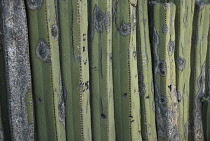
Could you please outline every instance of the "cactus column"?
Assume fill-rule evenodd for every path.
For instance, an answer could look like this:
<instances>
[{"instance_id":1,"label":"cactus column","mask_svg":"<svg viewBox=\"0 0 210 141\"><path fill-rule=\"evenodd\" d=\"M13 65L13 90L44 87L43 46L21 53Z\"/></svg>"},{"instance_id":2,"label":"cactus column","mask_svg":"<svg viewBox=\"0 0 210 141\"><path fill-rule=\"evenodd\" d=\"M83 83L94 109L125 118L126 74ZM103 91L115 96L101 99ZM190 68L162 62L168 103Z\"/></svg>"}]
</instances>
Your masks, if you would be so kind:
<instances>
[{"instance_id":1,"label":"cactus column","mask_svg":"<svg viewBox=\"0 0 210 141\"><path fill-rule=\"evenodd\" d=\"M89 26L90 32L89 37L90 55L89 53L90 59L90 70L91 82L90 80L91 96L92 130L93 140L100 141L111 141L115 140L115 135L114 112L113 90L112 65L112 0L106 0L102 1L100 0L93 0L89 2L90 7Z\"/></svg>"},{"instance_id":2,"label":"cactus column","mask_svg":"<svg viewBox=\"0 0 210 141\"><path fill-rule=\"evenodd\" d=\"M38 138L37 140L44 141L48 140L53 141L66 141L65 128L65 110L62 90L61 89L61 83L60 64L59 57L58 34L58 28L56 18L55 3L51 0L44 0L34 1L28 0L27 3L28 8L29 30L29 34L30 48L32 68L33 84L34 96L36 111L37 132Z\"/></svg>"},{"instance_id":3,"label":"cactus column","mask_svg":"<svg viewBox=\"0 0 210 141\"><path fill-rule=\"evenodd\" d=\"M170 1L175 3L177 8L176 13L175 23L176 27L176 48L175 52L176 70L176 81L178 98L179 106L179 132L180 140L188 140L189 112L189 105L190 85L190 61L191 45L192 31L192 27L194 11L194 6L195 0L170 0Z\"/></svg>"},{"instance_id":4,"label":"cactus column","mask_svg":"<svg viewBox=\"0 0 210 141\"><path fill-rule=\"evenodd\" d=\"M178 104L176 92L176 87L175 64L174 58L175 42L175 33L174 29L175 11L175 5L172 3L156 3L154 6L154 12L153 10L154 17L153 46L152 50L153 50L154 76L155 97L156 101L156 118L157 126L158 140L179 140L178 131ZM163 18L163 20L160 19Z\"/></svg>"},{"instance_id":5,"label":"cactus column","mask_svg":"<svg viewBox=\"0 0 210 141\"><path fill-rule=\"evenodd\" d=\"M1 110L4 114L8 114L9 124L11 132L11 134L5 134L11 137L5 137L5 139L10 140L10 139L16 141L26 140L30 141L34 140L34 126L33 107L31 81L31 75L29 62L28 33L27 26L25 9L25 5L23 0L15 1L17 0L1 0L1 11L2 27L1 31L3 32L2 46L4 53L1 52L1 56L4 55L5 66L6 70L5 76L1 76L1 81L6 75L6 83L7 91L4 87L1 94L2 101L0 102L3 110ZM4 66L2 61L1 59L1 65ZM3 115L4 119L7 115ZM2 102L7 99L7 102ZM2 104L8 104L8 106ZM0 69L3 70L3 68ZM2 83L1 86L2 89ZM8 108L4 109L3 108Z\"/></svg>"},{"instance_id":6,"label":"cactus column","mask_svg":"<svg viewBox=\"0 0 210 141\"><path fill-rule=\"evenodd\" d=\"M92 141L91 132L91 124L90 107L90 103L89 96L90 98L89 87L89 70L88 47L88 22L87 15L88 11L87 6L87 0L80 1L76 0L66 0L64 1L58 1L59 21L60 35L61 63L63 83L64 92L66 97L66 132L67 140L69 141L73 140L78 141L82 140L87 141Z\"/></svg>"},{"instance_id":7,"label":"cactus column","mask_svg":"<svg viewBox=\"0 0 210 141\"><path fill-rule=\"evenodd\" d=\"M133 0L128 1L126 0L120 0L122 1L114 0L113 3L113 45L113 70L114 90L115 112L116 135L116 139L121 141L136 140L141 140L141 133L140 112L140 104L138 84L137 60L136 43L136 11L137 1Z\"/></svg>"},{"instance_id":8,"label":"cactus column","mask_svg":"<svg viewBox=\"0 0 210 141\"><path fill-rule=\"evenodd\" d=\"M156 128L155 117L155 106L154 95L153 80L152 67L152 63L151 52L149 35L148 20L148 3L143 0L139 0L138 2L137 19L137 43L138 61L139 81L139 87L141 99L141 120L142 138L143 140L147 140L152 141L157 140Z\"/></svg>"},{"instance_id":9,"label":"cactus column","mask_svg":"<svg viewBox=\"0 0 210 141\"><path fill-rule=\"evenodd\" d=\"M196 141L203 141L204 139L203 127L202 122L202 104L201 99L205 94L205 79L206 73L205 75L206 67L206 61L207 43L209 26L210 10L210 5L202 2L196 2L195 14L194 23L193 37L192 56L192 62L191 67L192 65L191 71L192 69L191 84L191 89L190 94L191 92L190 101L190 121L192 121L189 129L192 129L189 133L189 139L192 139Z\"/></svg>"},{"instance_id":10,"label":"cactus column","mask_svg":"<svg viewBox=\"0 0 210 141\"><path fill-rule=\"evenodd\" d=\"M207 49L206 62L206 66L205 81L206 79L205 88L205 92L206 92L202 98L203 105L202 106L202 118L203 122L204 136L206 140L210 140L210 125L208 124L210 121L210 29L208 32L208 42Z\"/></svg>"}]
</instances>

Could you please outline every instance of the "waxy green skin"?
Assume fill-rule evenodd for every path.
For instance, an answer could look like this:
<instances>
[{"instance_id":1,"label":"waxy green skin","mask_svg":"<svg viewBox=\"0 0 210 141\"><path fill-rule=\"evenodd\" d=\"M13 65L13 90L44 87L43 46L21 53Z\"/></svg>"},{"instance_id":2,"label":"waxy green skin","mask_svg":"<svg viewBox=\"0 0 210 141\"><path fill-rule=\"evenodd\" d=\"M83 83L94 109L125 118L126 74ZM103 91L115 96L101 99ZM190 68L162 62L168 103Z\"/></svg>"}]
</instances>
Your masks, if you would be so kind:
<instances>
[{"instance_id":1,"label":"waxy green skin","mask_svg":"<svg viewBox=\"0 0 210 141\"><path fill-rule=\"evenodd\" d=\"M66 0L64 1L59 1L58 6L59 4L59 17L60 37L61 59L63 86L66 97L65 103L66 107L66 135L68 141L74 140L78 140L90 141L92 140L91 133L91 122L90 107L90 103L89 96L90 98L89 87L89 70L88 47L88 36L87 32L88 28L88 24L87 13L88 13L87 0L80 1L74 0Z\"/></svg>"},{"instance_id":2,"label":"waxy green skin","mask_svg":"<svg viewBox=\"0 0 210 141\"><path fill-rule=\"evenodd\" d=\"M54 1L50 0L44 0L40 8L32 10L28 7L29 32L30 50L31 56L32 70L34 97L36 113L37 131L37 140L44 141L48 140L53 141L58 141L56 140L62 141L66 140L65 126L60 119L59 114L59 109L60 111L59 104L60 98L62 94L60 76L59 48L58 44L58 40L54 38L52 34L53 34L51 29L52 25L57 25L56 20L56 16L55 5ZM40 39L44 40L47 44L49 48L49 60L50 61L46 62L39 58L36 51Z\"/></svg>"},{"instance_id":3,"label":"waxy green skin","mask_svg":"<svg viewBox=\"0 0 210 141\"><path fill-rule=\"evenodd\" d=\"M175 36L174 25L176 6L172 3L156 3L154 6L154 17L153 46L152 51L153 49L154 76L155 74L154 81L155 94L156 104L156 116L157 128L158 140L179 140L178 131L178 104L176 90L176 86L175 63L174 57L175 41ZM160 19L164 17L164 20L160 20Z\"/></svg>"},{"instance_id":4,"label":"waxy green skin","mask_svg":"<svg viewBox=\"0 0 210 141\"><path fill-rule=\"evenodd\" d=\"M210 5L199 2L196 3L196 4L194 20L193 39L192 49L192 53L191 53L193 58L191 60L192 71L191 76L191 87L190 91L191 95L190 100L190 120L192 121L190 124L190 129L194 129L189 133L189 140L191 140L200 141L205 140L202 121L202 104L201 99L206 93L205 89L206 65L207 67L206 60L206 54L208 45L207 41L208 37L209 23L210 9Z\"/></svg>"},{"instance_id":5,"label":"waxy green skin","mask_svg":"<svg viewBox=\"0 0 210 141\"><path fill-rule=\"evenodd\" d=\"M143 0L139 0L138 2L137 19L137 38L138 66L139 80L139 84L141 104L141 119L142 139L145 140L153 141L157 140L156 128L155 117L155 109L154 92L153 81L152 64L151 51L149 35L148 18L148 3Z\"/></svg>"},{"instance_id":6,"label":"waxy green skin","mask_svg":"<svg viewBox=\"0 0 210 141\"><path fill-rule=\"evenodd\" d=\"M100 141L115 141L115 131L114 112L113 89L112 65L112 0L106 0L103 1L99 0L93 0L88 2L90 11L89 20L89 46L90 68L90 86L91 98L92 130L93 140Z\"/></svg>"},{"instance_id":7,"label":"waxy green skin","mask_svg":"<svg viewBox=\"0 0 210 141\"><path fill-rule=\"evenodd\" d=\"M117 0L113 2L113 44L113 69L114 91L115 111L116 139L121 141L134 140L142 140L141 135L140 109L140 102L138 86L137 58L136 51L136 9L137 1L125 1L127 0L117 1Z\"/></svg>"},{"instance_id":8,"label":"waxy green skin","mask_svg":"<svg viewBox=\"0 0 210 141\"><path fill-rule=\"evenodd\" d=\"M176 9L175 28L176 34L175 51L176 71L176 81L179 104L179 123L178 121L179 127L179 134L180 140L185 141L183 140L187 141L188 140L188 136L189 116L189 106L190 86L190 75L191 71L190 64L191 44L192 32L192 28L193 18L194 12L195 0L169 0L170 2L174 2L176 5L177 11ZM184 60L183 69L179 69L180 62L179 64L178 59L179 58L185 59Z\"/></svg>"}]
</instances>

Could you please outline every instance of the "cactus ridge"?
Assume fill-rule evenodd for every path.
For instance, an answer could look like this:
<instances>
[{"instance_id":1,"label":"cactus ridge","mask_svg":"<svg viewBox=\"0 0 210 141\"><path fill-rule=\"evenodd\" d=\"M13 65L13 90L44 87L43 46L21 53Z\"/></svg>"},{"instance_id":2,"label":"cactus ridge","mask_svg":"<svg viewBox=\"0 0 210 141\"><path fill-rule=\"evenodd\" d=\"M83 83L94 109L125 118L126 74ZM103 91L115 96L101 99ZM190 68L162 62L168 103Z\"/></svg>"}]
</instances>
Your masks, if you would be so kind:
<instances>
[{"instance_id":1,"label":"cactus ridge","mask_svg":"<svg viewBox=\"0 0 210 141\"><path fill-rule=\"evenodd\" d=\"M103 2L95 1L89 2L92 12L91 12L89 21L93 24L89 28L94 36L88 38L91 38L89 42L90 42L90 66L95 68L98 70L90 69L91 75L91 79L92 107L93 107L92 111L93 139L96 140L115 140L114 121L114 114L113 95L112 70L112 48L111 44L112 40L112 35L111 12L111 0L107 0Z\"/></svg>"},{"instance_id":2,"label":"cactus ridge","mask_svg":"<svg viewBox=\"0 0 210 141\"><path fill-rule=\"evenodd\" d=\"M147 140L156 140L157 138L156 131L155 118L155 113L153 104L154 102L154 95L153 90L154 92L153 85L153 77L151 76L152 72L151 55L150 57L151 52L150 47L150 43L148 29L149 31L148 24L148 18L147 14L148 12L147 7L147 3L143 1L139 1L138 4L138 11L137 15L138 19L137 36L137 42L139 43L139 47L137 43L138 60L139 78L139 87L141 99L141 105L142 133L142 139Z\"/></svg>"},{"instance_id":3,"label":"cactus ridge","mask_svg":"<svg viewBox=\"0 0 210 141\"><path fill-rule=\"evenodd\" d=\"M158 3L154 5L154 21L153 42L154 68L155 82L156 112L158 139L161 140L167 139L168 140L175 139L179 138L177 131L177 121L178 111L176 91L175 76L174 51L173 53L175 37L174 29L175 5L172 3ZM164 21L157 21L160 16L165 17ZM172 111L177 114L172 115ZM163 121L166 118L167 122ZM162 129L161 126L165 126Z\"/></svg>"},{"instance_id":4,"label":"cactus ridge","mask_svg":"<svg viewBox=\"0 0 210 141\"><path fill-rule=\"evenodd\" d=\"M192 133L194 140L204 140L204 134L202 121L202 114L201 107L202 109L202 104L200 100L204 95L205 87L205 82L206 58L207 46L208 32L205 31L209 31L209 5L202 2L196 2L195 12L194 27L195 25L193 36L194 42L192 51L194 56L194 59L192 63L196 68L197 69L192 69L192 77L193 82L191 84L191 91L192 95L190 100L194 103L190 105L191 107L190 112L191 116L190 116L192 121L193 121L190 126L194 128L191 129L193 129Z\"/></svg>"}]
</instances>

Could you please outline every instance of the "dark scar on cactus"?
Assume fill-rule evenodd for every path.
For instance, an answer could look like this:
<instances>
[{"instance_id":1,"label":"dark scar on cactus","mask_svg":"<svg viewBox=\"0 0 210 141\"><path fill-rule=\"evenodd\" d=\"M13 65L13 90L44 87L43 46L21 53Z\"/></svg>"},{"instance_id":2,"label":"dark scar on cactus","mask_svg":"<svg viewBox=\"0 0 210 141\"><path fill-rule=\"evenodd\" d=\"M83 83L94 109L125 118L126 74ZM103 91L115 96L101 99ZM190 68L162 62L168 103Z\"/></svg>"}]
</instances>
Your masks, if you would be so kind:
<instances>
[{"instance_id":1,"label":"dark scar on cactus","mask_svg":"<svg viewBox=\"0 0 210 141\"><path fill-rule=\"evenodd\" d=\"M158 65L159 74L162 76L166 76L167 72L166 68L167 70L167 66L165 61L164 61L160 61Z\"/></svg>"},{"instance_id":2,"label":"dark scar on cactus","mask_svg":"<svg viewBox=\"0 0 210 141\"><path fill-rule=\"evenodd\" d=\"M26 0L28 8L31 10L35 10L40 9L43 3L43 0Z\"/></svg>"},{"instance_id":3,"label":"dark scar on cactus","mask_svg":"<svg viewBox=\"0 0 210 141\"><path fill-rule=\"evenodd\" d=\"M101 118L103 119L107 119L106 118L105 114L101 114Z\"/></svg>"},{"instance_id":4,"label":"dark scar on cactus","mask_svg":"<svg viewBox=\"0 0 210 141\"><path fill-rule=\"evenodd\" d=\"M165 10L169 8L168 7L167 3L165 3L162 5Z\"/></svg>"},{"instance_id":5,"label":"dark scar on cactus","mask_svg":"<svg viewBox=\"0 0 210 141\"><path fill-rule=\"evenodd\" d=\"M162 30L163 34L166 34L168 32L168 28L166 24L164 24Z\"/></svg>"},{"instance_id":6,"label":"dark scar on cactus","mask_svg":"<svg viewBox=\"0 0 210 141\"><path fill-rule=\"evenodd\" d=\"M104 32L103 31L103 22L105 21L106 17L106 15L101 11L97 5L95 5L94 10L93 14L94 12L94 23L96 30L100 33Z\"/></svg>"},{"instance_id":7,"label":"dark scar on cactus","mask_svg":"<svg viewBox=\"0 0 210 141\"><path fill-rule=\"evenodd\" d=\"M174 53L175 49L175 41L169 41L168 46L168 52L170 56Z\"/></svg>"},{"instance_id":8,"label":"dark scar on cactus","mask_svg":"<svg viewBox=\"0 0 210 141\"><path fill-rule=\"evenodd\" d=\"M38 58L42 60L42 61L47 63L50 62L50 50L48 45L44 40L40 38L36 49L36 54Z\"/></svg>"},{"instance_id":9,"label":"dark scar on cactus","mask_svg":"<svg viewBox=\"0 0 210 141\"><path fill-rule=\"evenodd\" d=\"M57 24L56 26L55 24L51 26L51 28L52 40L57 41L58 39L58 29Z\"/></svg>"},{"instance_id":10,"label":"dark scar on cactus","mask_svg":"<svg viewBox=\"0 0 210 141\"><path fill-rule=\"evenodd\" d=\"M123 21L121 24L119 31L121 35L126 36L130 34L131 28L130 24L127 24Z\"/></svg>"},{"instance_id":11,"label":"dark scar on cactus","mask_svg":"<svg viewBox=\"0 0 210 141\"><path fill-rule=\"evenodd\" d=\"M185 67L186 60L185 59L181 57L177 57L176 62L176 66L179 71L183 71Z\"/></svg>"},{"instance_id":12,"label":"dark scar on cactus","mask_svg":"<svg viewBox=\"0 0 210 141\"><path fill-rule=\"evenodd\" d=\"M134 59L137 59L137 52L135 51L133 51L133 55Z\"/></svg>"}]
</instances>

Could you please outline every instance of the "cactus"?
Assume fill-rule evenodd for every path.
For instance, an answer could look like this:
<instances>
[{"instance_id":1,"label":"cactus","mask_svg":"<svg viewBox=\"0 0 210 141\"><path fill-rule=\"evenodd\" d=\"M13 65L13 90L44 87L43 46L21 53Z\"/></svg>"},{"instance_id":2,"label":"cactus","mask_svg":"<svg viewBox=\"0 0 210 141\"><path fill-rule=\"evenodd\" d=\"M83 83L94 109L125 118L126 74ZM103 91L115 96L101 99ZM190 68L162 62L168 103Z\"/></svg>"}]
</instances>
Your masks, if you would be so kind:
<instances>
[{"instance_id":1,"label":"cactus","mask_svg":"<svg viewBox=\"0 0 210 141\"><path fill-rule=\"evenodd\" d=\"M89 1L89 7L90 11L89 20L90 25L89 43L90 68L90 72L91 82L90 80L91 96L92 130L93 140L100 141L106 140L113 141L115 140L115 135L114 112L113 90L112 65L112 1L110 0L101 1L95 0L91 0L93 1Z\"/></svg>"},{"instance_id":2,"label":"cactus","mask_svg":"<svg viewBox=\"0 0 210 141\"><path fill-rule=\"evenodd\" d=\"M205 94L205 75L207 44L209 25L210 8L209 5L202 2L196 2L195 15L194 21L193 40L192 52L191 67L192 65L191 71L192 69L191 83L190 94L191 92L190 101L190 121L192 121L190 126L191 132L189 132L189 140L201 141L204 140L203 126L202 123L202 104L201 99Z\"/></svg>"},{"instance_id":3,"label":"cactus","mask_svg":"<svg viewBox=\"0 0 210 141\"><path fill-rule=\"evenodd\" d=\"M116 139L121 141L134 140L141 140L140 117L140 101L138 89L138 80L137 63L136 40L136 9L137 1L133 0L128 1L124 0L120 1L114 0L113 3L113 70L114 90L115 112L116 134ZM120 15L117 14L120 13Z\"/></svg>"},{"instance_id":4,"label":"cactus","mask_svg":"<svg viewBox=\"0 0 210 141\"><path fill-rule=\"evenodd\" d=\"M178 104L176 92L176 86L175 81L176 83L175 68L174 54L175 46L175 36L174 27L175 11L176 9L174 3L156 3L153 7L154 20L153 43L153 49L152 47L153 53L154 69L153 71L155 76L154 77L155 98L156 104L156 120L157 124L158 140L179 140L178 127ZM160 20L163 16L165 20Z\"/></svg>"},{"instance_id":5,"label":"cactus","mask_svg":"<svg viewBox=\"0 0 210 141\"><path fill-rule=\"evenodd\" d=\"M31 86L31 82L29 58L27 27L25 8L24 1L8 0L0 0L1 12L1 29L2 33L1 42L2 40L1 47L1 74L0 78L1 84L1 97L2 99L0 103L2 110L0 110L3 114L7 114L2 118L3 124L5 130L4 135L7 135L4 140L12 140L16 141L23 140L34 140L34 127L33 106ZM5 82L4 78L6 78L6 82L7 86L5 90ZM4 67L6 68L6 72L4 72ZM0 134L2 137L2 130ZM2 129L2 123L1 126Z\"/></svg>"},{"instance_id":6,"label":"cactus","mask_svg":"<svg viewBox=\"0 0 210 141\"><path fill-rule=\"evenodd\" d=\"M194 4L195 0L183 0L185 1L177 0L170 0L170 1L175 3L177 8L176 13L175 25L176 25L175 29L176 33L175 52L176 72L176 79L177 91L179 106L178 104L179 110L179 134L180 140L184 141L184 140L188 141L188 135L189 115L189 105L190 85L190 62L191 44L192 30L192 26L194 10Z\"/></svg>"},{"instance_id":7,"label":"cactus","mask_svg":"<svg viewBox=\"0 0 210 141\"><path fill-rule=\"evenodd\" d=\"M66 107L66 124L66 130L67 140L81 140L88 141L92 140L91 133L90 105L89 95L90 97L89 88L89 71L88 48L88 37L87 30L88 24L87 13L87 0L80 1L74 0L68 0L64 1L58 1L59 17L60 37L61 59L62 73L64 93L65 93L66 97L65 103Z\"/></svg>"},{"instance_id":8,"label":"cactus","mask_svg":"<svg viewBox=\"0 0 210 141\"><path fill-rule=\"evenodd\" d=\"M48 140L52 141L59 140L66 140L65 133L65 109L63 105L63 94L61 88L61 81L60 66L59 57L58 34L58 28L56 18L55 3L51 0L41 0L37 1L27 0L27 11L29 23L29 34L30 48L32 68L32 76L33 88L35 103L36 113L37 135L37 140L44 141Z\"/></svg>"},{"instance_id":9,"label":"cactus","mask_svg":"<svg viewBox=\"0 0 210 141\"><path fill-rule=\"evenodd\" d=\"M139 2L138 0L137 29L137 49L138 55L137 53L138 59L139 80L139 87L141 99L141 120L142 138L143 140L147 140L152 141L157 140L156 128L155 117L155 107L154 94L153 81L152 66L152 62L150 46L149 32L148 23L148 3L143 1L144 0L140 0Z\"/></svg>"},{"instance_id":10,"label":"cactus","mask_svg":"<svg viewBox=\"0 0 210 141\"><path fill-rule=\"evenodd\" d=\"M206 92L202 98L202 103L203 101L202 108L203 128L204 132L204 136L206 140L210 140L210 127L208 123L209 123L210 115L210 92L209 94L210 88L210 54L209 56L210 52L210 29L208 32L208 42L207 49L206 62L206 66L205 81L206 79L205 86L205 92Z\"/></svg>"}]
</instances>

